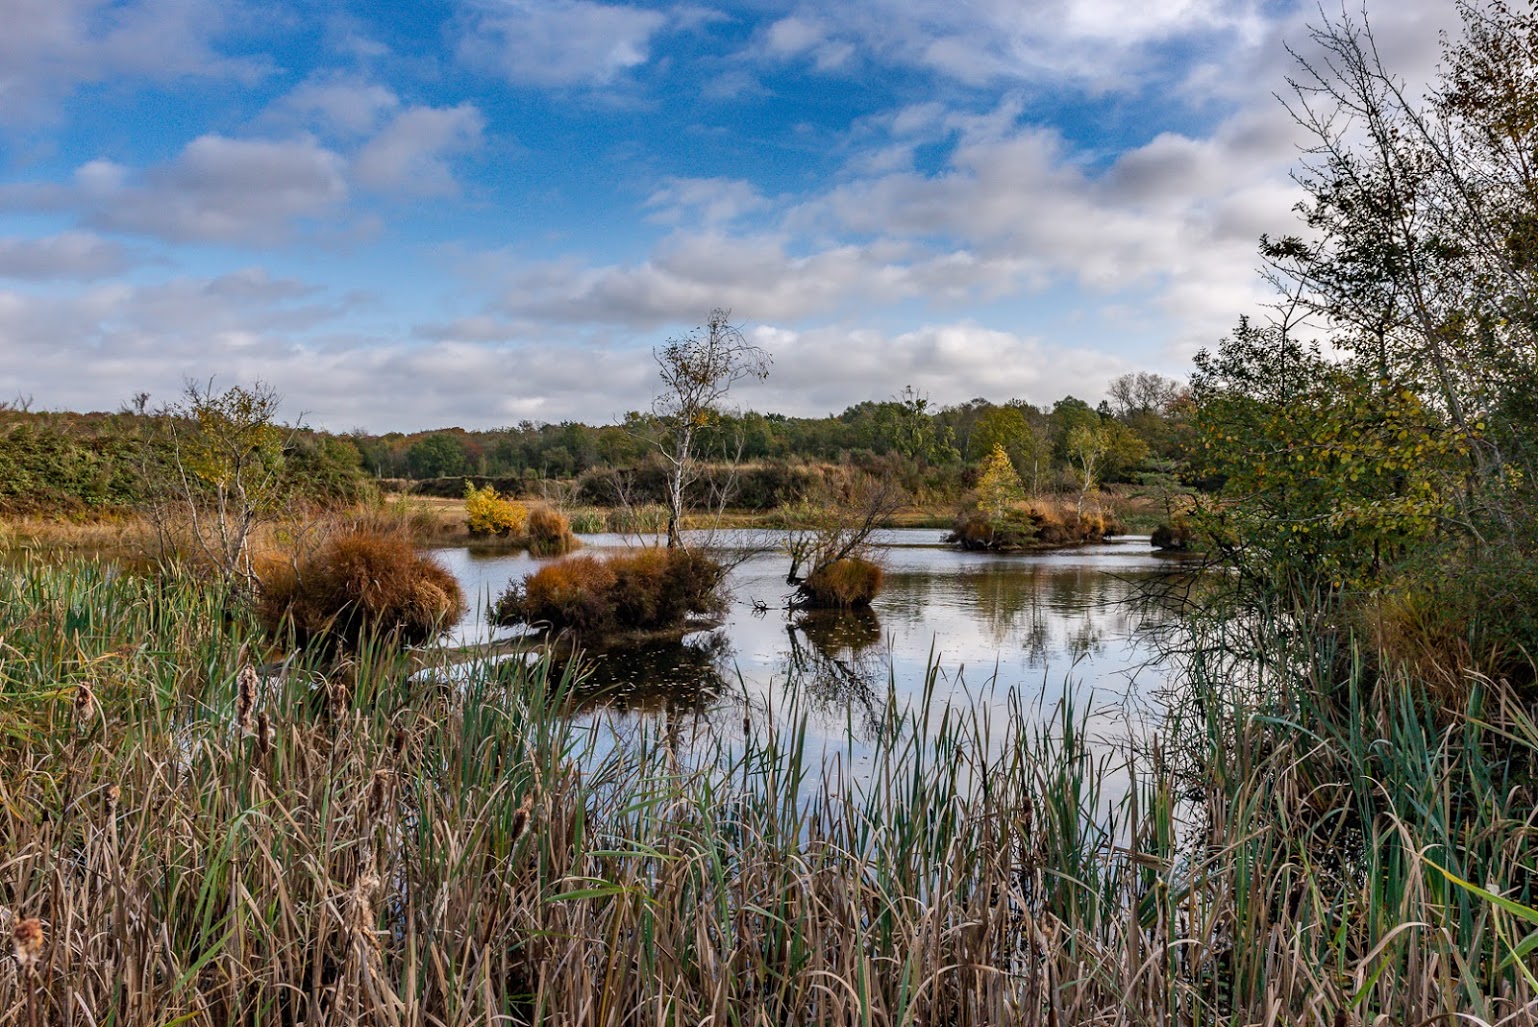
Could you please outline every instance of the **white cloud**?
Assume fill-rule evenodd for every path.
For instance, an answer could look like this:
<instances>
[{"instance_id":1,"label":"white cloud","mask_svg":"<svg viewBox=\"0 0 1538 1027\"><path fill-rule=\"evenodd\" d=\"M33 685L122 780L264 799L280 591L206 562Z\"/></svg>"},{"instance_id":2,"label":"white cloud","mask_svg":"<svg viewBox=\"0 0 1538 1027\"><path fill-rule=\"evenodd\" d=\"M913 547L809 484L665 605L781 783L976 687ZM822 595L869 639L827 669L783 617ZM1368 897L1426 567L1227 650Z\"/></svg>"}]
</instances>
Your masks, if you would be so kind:
<instances>
[{"instance_id":1,"label":"white cloud","mask_svg":"<svg viewBox=\"0 0 1538 1027\"><path fill-rule=\"evenodd\" d=\"M515 83L549 87L605 85L648 60L651 37L668 21L660 12L633 7L598 3L591 0L468 0L459 52L468 63L491 71Z\"/></svg>"},{"instance_id":2,"label":"white cloud","mask_svg":"<svg viewBox=\"0 0 1538 1027\"><path fill-rule=\"evenodd\" d=\"M808 55L819 70L830 71L843 65L854 55L855 47L846 41L831 38L826 26L818 20L790 15L772 23L764 32L763 45L767 55L777 59L793 59Z\"/></svg>"},{"instance_id":3,"label":"white cloud","mask_svg":"<svg viewBox=\"0 0 1538 1027\"><path fill-rule=\"evenodd\" d=\"M107 191L100 199L89 220L108 229L139 232L176 241L278 243L290 237L296 221L329 216L348 196L343 158L310 139L276 141L235 139L218 135L204 135L190 142L172 163L146 172L141 183Z\"/></svg>"},{"instance_id":4,"label":"white cloud","mask_svg":"<svg viewBox=\"0 0 1538 1027\"><path fill-rule=\"evenodd\" d=\"M30 183L0 187L0 209L74 211L93 228L146 235L175 242L245 243L270 246L291 239L299 223L332 217L348 198L344 158L310 138L279 141L235 139L210 133L193 140L172 161L137 174L111 161L95 160L79 166L69 184Z\"/></svg>"},{"instance_id":5,"label":"white cloud","mask_svg":"<svg viewBox=\"0 0 1538 1027\"><path fill-rule=\"evenodd\" d=\"M249 81L262 72L263 62L226 57L213 50L212 41L224 30L229 5L213 0L130 0L121 4L108 0L4 0L0 16L0 122L26 120L46 115L81 84L130 77L162 82L189 76L233 77Z\"/></svg>"},{"instance_id":6,"label":"white cloud","mask_svg":"<svg viewBox=\"0 0 1538 1027\"><path fill-rule=\"evenodd\" d=\"M768 326L755 328L752 339L774 355L774 370L765 382L740 389L733 399L754 408L808 416L837 412L861 400L890 398L912 384L938 405L954 404L980 396L999 402L1018 397L1041 405L1070 394L1097 400L1106 382L1129 368L1126 359L1077 346L1071 347L984 326L970 320L925 326L893 335L870 329L830 326L804 331Z\"/></svg>"},{"instance_id":7,"label":"white cloud","mask_svg":"<svg viewBox=\"0 0 1538 1027\"><path fill-rule=\"evenodd\" d=\"M37 280L64 279L88 280L102 278L123 272L137 262L137 258L121 244L87 232L71 231L45 237L33 238L0 238L0 278Z\"/></svg>"},{"instance_id":8,"label":"white cloud","mask_svg":"<svg viewBox=\"0 0 1538 1027\"><path fill-rule=\"evenodd\" d=\"M662 224L675 225L691 221L710 226L720 226L737 220L748 214L764 210L769 203L750 182L738 179L712 178L668 178L646 200L645 206L653 210L650 219Z\"/></svg>"},{"instance_id":9,"label":"white cloud","mask_svg":"<svg viewBox=\"0 0 1538 1027\"><path fill-rule=\"evenodd\" d=\"M357 153L354 166L358 181L371 188L423 196L456 194L458 187L446 159L448 155L472 149L481 143L484 119L477 108L468 103L449 108L414 106L402 111Z\"/></svg>"},{"instance_id":10,"label":"white cloud","mask_svg":"<svg viewBox=\"0 0 1538 1027\"><path fill-rule=\"evenodd\" d=\"M305 80L277 104L277 113L302 125L349 137L363 136L375 132L384 117L400 107L399 97L386 86L360 79L343 76L325 76Z\"/></svg>"}]
</instances>

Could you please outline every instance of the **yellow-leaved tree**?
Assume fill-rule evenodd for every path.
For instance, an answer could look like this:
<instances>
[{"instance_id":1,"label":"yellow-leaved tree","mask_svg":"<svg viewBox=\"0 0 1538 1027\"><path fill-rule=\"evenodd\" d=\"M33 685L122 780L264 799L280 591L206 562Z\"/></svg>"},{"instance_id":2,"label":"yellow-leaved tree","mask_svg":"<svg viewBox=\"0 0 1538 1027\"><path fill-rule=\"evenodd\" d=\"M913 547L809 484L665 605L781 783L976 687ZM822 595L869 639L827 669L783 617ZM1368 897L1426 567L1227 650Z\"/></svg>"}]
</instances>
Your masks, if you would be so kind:
<instances>
[{"instance_id":1,"label":"yellow-leaved tree","mask_svg":"<svg viewBox=\"0 0 1538 1027\"><path fill-rule=\"evenodd\" d=\"M1003 445L997 442L982 465L977 485L978 506L992 518L998 518L1014 503L1024 501L1024 487Z\"/></svg>"}]
</instances>

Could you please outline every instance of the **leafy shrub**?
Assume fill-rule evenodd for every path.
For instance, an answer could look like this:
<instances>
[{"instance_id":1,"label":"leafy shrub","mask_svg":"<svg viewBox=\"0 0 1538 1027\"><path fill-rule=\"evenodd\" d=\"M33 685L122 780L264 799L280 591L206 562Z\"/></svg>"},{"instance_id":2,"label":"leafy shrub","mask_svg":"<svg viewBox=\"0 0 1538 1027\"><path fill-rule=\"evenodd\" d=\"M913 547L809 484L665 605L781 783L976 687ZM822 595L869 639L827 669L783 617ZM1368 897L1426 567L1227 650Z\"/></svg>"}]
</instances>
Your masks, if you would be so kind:
<instances>
[{"instance_id":1,"label":"leafy shrub","mask_svg":"<svg viewBox=\"0 0 1538 1027\"><path fill-rule=\"evenodd\" d=\"M848 557L817 567L799 587L799 605L809 608L826 609L855 609L868 607L880 590L884 579L884 572L880 566L862 558Z\"/></svg>"},{"instance_id":2,"label":"leafy shrub","mask_svg":"<svg viewBox=\"0 0 1538 1027\"><path fill-rule=\"evenodd\" d=\"M602 558L581 554L546 566L514 584L498 600L492 612L493 623L547 625L554 629L584 631L661 630L683 626L691 617L718 612L722 605L719 589L723 571L721 565L698 550L647 548Z\"/></svg>"},{"instance_id":3,"label":"leafy shrub","mask_svg":"<svg viewBox=\"0 0 1538 1027\"><path fill-rule=\"evenodd\" d=\"M527 536L529 550L533 555L546 556L562 555L576 548L578 544L567 518L558 511L544 504L537 504L528 510L524 529Z\"/></svg>"},{"instance_id":4,"label":"leafy shrub","mask_svg":"<svg viewBox=\"0 0 1538 1027\"><path fill-rule=\"evenodd\" d=\"M505 498L489 485L479 488L467 482L464 493L467 516L467 526L470 534L503 536L522 534L528 514L524 507Z\"/></svg>"},{"instance_id":5,"label":"leafy shrub","mask_svg":"<svg viewBox=\"0 0 1538 1027\"><path fill-rule=\"evenodd\" d=\"M258 610L267 628L275 634L289 625L301 641L326 637L345 643L356 642L365 631L389 632L410 645L434 637L456 619L465 607L461 588L453 575L434 559L419 552L405 534L357 525L333 536L315 550L286 561L271 560L262 575Z\"/></svg>"}]
</instances>

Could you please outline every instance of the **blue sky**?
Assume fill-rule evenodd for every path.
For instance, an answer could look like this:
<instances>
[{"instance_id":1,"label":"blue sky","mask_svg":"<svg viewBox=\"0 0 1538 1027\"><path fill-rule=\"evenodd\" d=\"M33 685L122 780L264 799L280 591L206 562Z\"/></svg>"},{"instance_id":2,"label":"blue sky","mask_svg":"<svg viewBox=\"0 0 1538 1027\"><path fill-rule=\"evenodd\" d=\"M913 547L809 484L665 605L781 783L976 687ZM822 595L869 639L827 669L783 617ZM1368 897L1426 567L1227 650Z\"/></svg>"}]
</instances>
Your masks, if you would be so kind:
<instances>
[{"instance_id":1,"label":"blue sky","mask_svg":"<svg viewBox=\"0 0 1538 1027\"><path fill-rule=\"evenodd\" d=\"M285 396L285 413L334 430L492 427L525 419L607 421L649 404L655 378L650 349L724 306L775 359L772 376L735 396L745 406L815 416L915 386L935 400L1097 398L1109 378L1128 369L1183 374L1191 354L1268 299L1253 257L1258 234L1290 230L1297 137L1277 99L1314 7L1257 0L848 0L836 6L761 0L728 5L584 0L445 0L430 3L0 0L0 397L29 398L38 409L115 409L138 391L173 400L183 379L270 383ZM1415 0L1368 10L1388 59L1414 79L1431 69L1452 4Z\"/></svg>"}]
</instances>

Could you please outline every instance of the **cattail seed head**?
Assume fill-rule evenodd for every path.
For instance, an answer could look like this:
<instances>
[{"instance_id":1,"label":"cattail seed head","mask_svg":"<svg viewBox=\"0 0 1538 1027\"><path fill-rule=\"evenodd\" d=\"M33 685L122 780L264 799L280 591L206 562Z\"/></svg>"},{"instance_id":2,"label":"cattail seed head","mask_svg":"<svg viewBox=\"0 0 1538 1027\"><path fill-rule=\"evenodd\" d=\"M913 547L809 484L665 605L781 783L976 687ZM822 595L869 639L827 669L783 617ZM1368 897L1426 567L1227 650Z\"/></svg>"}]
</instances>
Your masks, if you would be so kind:
<instances>
[{"instance_id":1,"label":"cattail seed head","mask_svg":"<svg viewBox=\"0 0 1538 1027\"><path fill-rule=\"evenodd\" d=\"M265 711L258 714L256 718L256 736L259 750L264 757L271 751L276 739L276 731Z\"/></svg>"},{"instance_id":2,"label":"cattail seed head","mask_svg":"<svg viewBox=\"0 0 1538 1027\"><path fill-rule=\"evenodd\" d=\"M379 768L374 771L370 787L367 806L368 814L370 820L377 818L387 800L393 775L389 769Z\"/></svg>"},{"instance_id":3,"label":"cattail seed head","mask_svg":"<svg viewBox=\"0 0 1538 1027\"><path fill-rule=\"evenodd\" d=\"M99 705L93 692L89 685L81 684L76 690L74 698L74 708L77 721L83 725L89 727L96 721L99 711Z\"/></svg>"},{"instance_id":4,"label":"cattail seed head","mask_svg":"<svg viewBox=\"0 0 1538 1027\"><path fill-rule=\"evenodd\" d=\"M254 716L257 696L260 680L253 666L247 663L238 674L237 681L236 723L242 735L250 737L254 732Z\"/></svg>"},{"instance_id":5,"label":"cattail seed head","mask_svg":"<svg viewBox=\"0 0 1538 1027\"><path fill-rule=\"evenodd\" d=\"M39 918L27 918L18 922L13 931L13 948L15 957L24 974L34 973L41 959L45 942L44 929Z\"/></svg>"},{"instance_id":6,"label":"cattail seed head","mask_svg":"<svg viewBox=\"0 0 1538 1027\"><path fill-rule=\"evenodd\" d=\"M511 835L514 842L520 839L528 828L532 817L534 802L534 793L532 790L526 793L518 808L514 812L511 824Z\"/></svg>"},{"instance_id":7,"label":"cattail seed head","mask_svg":"<svg viewBox=\"0 0 1538 1027\"><path fill-rule=\"evenodd\" d=\"M377 948L380 943L375 927L376 919L374 908L374 897L381 883L381 879L370 872L364 872L357 879L348 897L347 912L350 926L356 937Z\"/></svg>"},{"instance_id":8,"label":"cattail seed head","mask_svg":"<svg viewBox=\"0 0 1538 1027\"><path fill-rule=\"evenodd\" d=\"M105 791L103 802L105 812L110 816L114 813L119 803L121 794L121 787L115 783L107 787Z\"/></svg>"}]
</instances>

